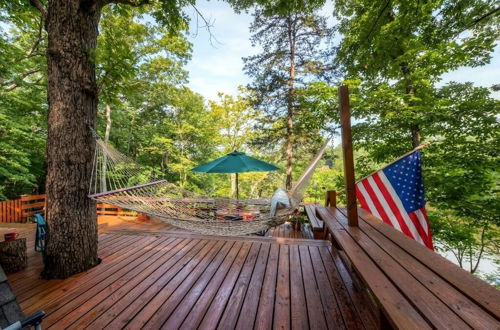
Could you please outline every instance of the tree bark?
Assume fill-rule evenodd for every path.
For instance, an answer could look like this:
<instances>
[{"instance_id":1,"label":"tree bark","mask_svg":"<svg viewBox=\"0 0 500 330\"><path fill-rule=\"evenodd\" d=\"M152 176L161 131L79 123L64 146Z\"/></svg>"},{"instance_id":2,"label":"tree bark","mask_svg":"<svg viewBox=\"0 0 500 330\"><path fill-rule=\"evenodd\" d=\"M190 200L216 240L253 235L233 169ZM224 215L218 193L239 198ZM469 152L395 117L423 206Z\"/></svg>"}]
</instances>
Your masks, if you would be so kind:
<instances>
[{"instance_id":1,"label":"tree bark","mask_svg":"<svg viewBox=\"0 0 500 330\"><path fill-rule=\"evenodd\" d=\"M412 125L411 126L412 145L413 148L419 147L421 139L420 136L420 129L418 124L414 124Z\"/></svg>"},{"instance_id":2,"label":"tree bark","mask_svg":"<svg viewBox=\"0 0 500 330\"><path fill-rule=\"evenodd\" d=\"M290 190L292 187L293 153L293 137L294 97L295 67L296 63L295 62L296 51L295 42L295 32L293 19L289 18L288 21L288 34L290 49L290 67L288 81L287 110L286 135L286 157L287 161L286 172L286 189Z\"/></svg>"},{"instance_id":3,"label":"tree bark","mask_svg":"<svg viewBox=\"0 0 500 330\"><path fill-rule=\"evenodd\" d=\"M415 87L412 80L410 76L410 69L408 63L404 62L401 65L401 69L405 80L406 88L406 93L410 98L408 105L411 107L415 105L411 99L416 93ZM420 134L420 126L416 123L410 124L410 129L412 140L412 147L415 148L419 146L421 141Z\"/></svg>"},{"instance_id":4,"label":"tree bark","mask_svg":"<svg viewBox=\"0 0 500 330\"><path fill-rule=\"evenodd\" d=\"M231 189L231 193L230 191L231 198L235 199L236 197L236 175L235 173L231 173L230 175Z\"/></svg>"},{"instance_id":5,"label":"tree bark","mask_svg":"<svg viewBox=\"0 0 500 330\"><path fill-rule=\"evenodd\" d=\"M21 270L27 267L27 247L26 238L21 238L13 241L8 241L0 242L0 266L4 269L6 273L13 273Z\"/></svg>"},{"instance_id":6,"label":"tree bark","mask_svg":"<svg viewBox=\"0 0 500 330\"><path fill-rule=\"evenodd\" d=\"M65 278L93 267L98 263L97 250L97 227L95 203L87 197L95 144L89 126L94 127L98 101L94 59L94 51L96 47L100 9L96 1L86 0L61 1L51 0L48 5L46 28L48 33L48 101L49 107L47 153L47 220L49 229L44 261L45 267L41 276L45 278Z\"/></svg>"}]
</instances>

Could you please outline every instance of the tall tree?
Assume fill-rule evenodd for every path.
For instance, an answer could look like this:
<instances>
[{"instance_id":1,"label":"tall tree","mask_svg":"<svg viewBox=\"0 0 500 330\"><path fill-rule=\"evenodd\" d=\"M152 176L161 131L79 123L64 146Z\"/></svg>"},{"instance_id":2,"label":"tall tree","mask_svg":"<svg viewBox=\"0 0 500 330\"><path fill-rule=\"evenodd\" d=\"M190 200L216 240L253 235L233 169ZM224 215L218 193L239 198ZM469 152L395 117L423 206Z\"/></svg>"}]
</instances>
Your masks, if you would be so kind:
<instances>
[{"instance_id":1,"label":"tall tree","mask_svg":"<svg viewBox=\"0 0 500 330\"><path fill-rule=\"evenodd\" d=\"M269 145L275 145L284 139L286 164L286 185L287 189L291 188L295 141L294 121L300 110L297 94L297 90L304 87L312 78L320 75L325 72L325 66L323 61L322 42L330 33L327 27L325 18L320 16L314 11L314 7L305 12L296 10L293 6L284 10L271 11L266 7L258 7L254 13L254 21L251 26L250 30L253 34L251 38L252 44L262 46L262 53L244 59L246 73L254 79L250 87L257 95L255 103L265 114L265 118L261 123L263 128L272 134L266 135Z\"/></svg>"},{"instance_id":2,"label":"tall tree","mask_svg":"<svg viewBox=\"0 0 500 330\"><path fill-rule=\"evenodd\" d=\"M89 127L95 127L98 99L98 89L95 72L95 52L100 18L102 10L107 5L114 4L134 6L149 5L153 10L154 17L174 30L186 20L180 8L189 1L107 0L49 1L31 0L30 4L40 12L48 38L47 59L48 85L47 172L47 219L50 231L47 243L43 276L47 278L64 278L98 264L97 249L97 227L95 205L87 196L92 159L95 146ZM5 4L1 6L9 11L17 11L22 4Z\"/></svg>"}]
</instances>

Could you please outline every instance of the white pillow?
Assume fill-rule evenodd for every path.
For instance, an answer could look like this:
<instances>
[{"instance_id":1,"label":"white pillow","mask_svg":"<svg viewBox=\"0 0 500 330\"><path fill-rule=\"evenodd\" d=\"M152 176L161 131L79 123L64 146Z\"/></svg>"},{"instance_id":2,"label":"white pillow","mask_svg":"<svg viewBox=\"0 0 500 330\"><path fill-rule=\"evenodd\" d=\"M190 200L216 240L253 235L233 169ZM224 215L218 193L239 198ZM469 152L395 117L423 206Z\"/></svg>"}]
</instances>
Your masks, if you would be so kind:
<instances>
[{"instance_id":1,"label":"white pillow","mask_svg":"<svg viewBox=\"0 0 500 330\"><path fill-rule=\"evenodd\" d=\"M290 206L290 201L288 197L287 193L284 189L278 188L272 197L271 200L270 215L275 217L277 209Z\"/></svg>"}]
</instances>

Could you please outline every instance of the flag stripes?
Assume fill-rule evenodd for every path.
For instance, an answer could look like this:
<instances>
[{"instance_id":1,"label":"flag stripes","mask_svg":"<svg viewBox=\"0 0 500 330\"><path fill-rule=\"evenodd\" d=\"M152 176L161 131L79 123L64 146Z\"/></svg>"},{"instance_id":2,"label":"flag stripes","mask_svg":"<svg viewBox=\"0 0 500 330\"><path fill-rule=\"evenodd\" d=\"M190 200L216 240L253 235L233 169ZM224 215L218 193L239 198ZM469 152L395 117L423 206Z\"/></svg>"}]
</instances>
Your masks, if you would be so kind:
<instances>
[{"instance_id":1,"label":"flag stripes","mask_svg":"<svg viewBox=\"0 0 500 330\"><path fill-rule=\"evenodd\" d=\"M415 155L416 152L383 169L362 180L356 184L356 193L362 207L394 228L402 232L409 237L430 248L433 249L432 241L430 233L430 228L425 209L425 201L423 197L423 184L421 179L420 158L420 154ZM391 175L391 180L387 177ZM404 197L405 202L401 201Z\"/></svg>"}]
</instances>

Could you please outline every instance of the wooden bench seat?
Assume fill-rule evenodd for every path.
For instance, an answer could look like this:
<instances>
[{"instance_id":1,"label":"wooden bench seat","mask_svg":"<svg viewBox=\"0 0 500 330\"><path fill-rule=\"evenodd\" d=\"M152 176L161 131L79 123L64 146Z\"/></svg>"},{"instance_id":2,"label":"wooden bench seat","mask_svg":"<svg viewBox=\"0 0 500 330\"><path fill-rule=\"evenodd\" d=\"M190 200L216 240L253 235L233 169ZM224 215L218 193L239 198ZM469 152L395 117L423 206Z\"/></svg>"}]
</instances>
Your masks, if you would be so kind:
<instances>
[{"instance_id":1,"label":"wooden bench seat","mask_svg":"<svg viewBox=\"0 0 500 330\"><path fill-rule=\"evenodd\" d=\"M324 237L324 225L322 220L317 216L316 212L316 208L321 206L318 204L306 204L305 206L304 204L304 209L312 230L314 239L323 239Z\"/></svg>"},{"instance_id":2,"label":"wooden bench seat","mask_svg":"<svg viewBox=\"0 0 500 330\"><path fill-rule=\"evenodd\" d=\"M382 313L382 319L394 328L405 329L424 329L428 328L449 329L461 328L496 329L500 328L500 291L477 278L389 226L362 209L358 209L358 227L351 227L347 225L346 211L342 208L326 208L321 206L316 208L318 215L323 221L336 247L341 249L348 263L374 297Z\"/></svg>"}]
</instances>

